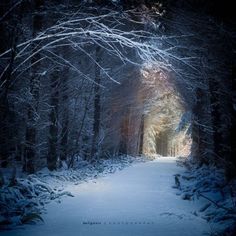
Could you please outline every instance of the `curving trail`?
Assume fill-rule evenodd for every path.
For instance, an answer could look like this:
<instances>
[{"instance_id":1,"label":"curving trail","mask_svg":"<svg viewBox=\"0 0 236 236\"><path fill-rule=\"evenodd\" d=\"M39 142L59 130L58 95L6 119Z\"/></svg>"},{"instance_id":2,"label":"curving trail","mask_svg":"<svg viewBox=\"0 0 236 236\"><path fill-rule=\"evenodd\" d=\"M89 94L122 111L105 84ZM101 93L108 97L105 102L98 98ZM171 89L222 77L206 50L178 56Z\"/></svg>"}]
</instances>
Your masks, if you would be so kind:
<instances>
[{"instance_id":1,"label":"curving trail","mask_svg":"<svg viewBox=\"0 0 236 236\"><path fill-rule=\"evenodd\" d=\"M182 200L180 196L176 195L177 190L172 188L174 184L174 174L184 172L183 168L176 165L175 158L164 157L151 162L139 163L134 165L114 174L110 174L104 177L78 185L74 185L68 186L68 190L76 196L72 198L67 197L63 199L62 203L51 202L48 206L48 212L44 217L45 223L32 226L25 226L24 228L6 232L1 232L1 236L106 236L200 236L210 232L210 226L201 218L192 213L198 210L201 206L199 202ZM90 225L85 223L92 223L95 225Z\"/></svg>"}]
</instances>

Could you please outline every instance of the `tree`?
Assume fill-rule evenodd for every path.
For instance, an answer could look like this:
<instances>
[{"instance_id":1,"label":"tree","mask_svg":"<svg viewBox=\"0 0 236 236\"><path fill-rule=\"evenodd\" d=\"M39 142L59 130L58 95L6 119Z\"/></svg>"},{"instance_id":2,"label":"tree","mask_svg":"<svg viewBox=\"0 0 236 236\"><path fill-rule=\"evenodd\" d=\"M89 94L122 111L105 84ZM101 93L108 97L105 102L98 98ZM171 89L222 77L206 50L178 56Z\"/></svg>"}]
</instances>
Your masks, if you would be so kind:
<instances>
[{"instance_id":1,"label":"tree","mask_svg":"<svg viewBox=\"0 0 236 236\"><path fill-rule=\"evenodd\" d=\"M50 98L50 105L51 109L49 117L50 124L49 129L49 149L47 159L47 165L49 170L55 170L57 169L57 165L58 145L58 115L59 95L59 74L60 70L57 68L55 68L50 77L51 79L50 83L51 87Z\"/></svg>"},{"instance_id":2,"label":"tree","mask_svg":"<svg viewBox=\"0 0 236 236\"><path fill-rule=\"evenodd\" d=\"M40 79L41 76L39 72L39 62L41 58L40 54L36 53L38 49L38 45L33 43L32 48L33 48L32 53L34 55L31 60L32 68L30 83L30 92L32 96L31 99L31 103L28 109L27 115L28 117L27 121L27 125L25 137L25 159L23 169L29 173L34 173L35 169L35 165L34 163L37 156L36 153L36 144L37 126L36 128L37 122L37 115L39 95ZM34 38L41 29L43 24L42 20L42 15L40 11L44 4L44 0L34 0L32 3L32 7L34 11L33 21L32 26L32 34Z\"/></svg>"},{"instance_id":3,"label":"tree","mask_svg":"<svg viewBox=\"0 0 236 236\"><path fill-rule=\"evenodd\" d=\"M62 126L61 130L60 155L60 159L61 161L65 161L67 160L68 150L68 144L69 126L69 112L68 105L69 107L68 96L68 76L69 70L68 68L64 68L63 73L63 78L61 78L61 91L62 95L61 99L62 115L62 122L61 120Z\"/></svg>"},{"instance_id":4,"label":"tree","mask_svg":"<svg viewBox=\"0 0 236 236\"><path fill-rule=\"evenodd\" d=\"M101 80L100 69L99 64L101 55L101 50L100 46L98 46L96 47L95 56L95 71L94 90L94 113L93 130L93 134L91 152L91 158L93 158L98 155L97 151L98 151L100 128L100 120L101 114L100 116L101 110L100 86Z\"/></svg>"}]
</instances>

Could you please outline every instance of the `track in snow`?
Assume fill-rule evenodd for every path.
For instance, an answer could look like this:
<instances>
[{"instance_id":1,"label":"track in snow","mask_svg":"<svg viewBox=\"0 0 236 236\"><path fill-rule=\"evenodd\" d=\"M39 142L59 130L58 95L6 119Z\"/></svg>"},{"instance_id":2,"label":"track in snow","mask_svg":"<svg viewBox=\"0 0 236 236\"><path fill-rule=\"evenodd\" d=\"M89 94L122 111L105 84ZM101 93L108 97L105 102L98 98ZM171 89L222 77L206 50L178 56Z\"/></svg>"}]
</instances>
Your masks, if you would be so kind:
<instances>
[{"instance_id":1,"label":"track in snow","mask_svg":"<svg viewBox=\"0 0 236 236\"><path fill-rule=\"evenodd\" d=\"M186 236L200 236L207 232L210 232L210 226L202 219L194 215L193 212L199 210L200 206L198 202L182 200L181 197L176 195L177 190L172 188L174 184L174 174L184 172L183 168L176 165L175 158L163 157L154 161L136 164L121 171L113 174L78 185L72 185L67 188L74 194L74 198L64 198L60 204L55 202L50 203L47 207L47 213L44 217L45 223L31 226L25 226L21 229L5 232L1 232L1 236L105 236L177 236L181 235ZM85 223L93 223L91 225Z\"/></svg>"}]
</instances>

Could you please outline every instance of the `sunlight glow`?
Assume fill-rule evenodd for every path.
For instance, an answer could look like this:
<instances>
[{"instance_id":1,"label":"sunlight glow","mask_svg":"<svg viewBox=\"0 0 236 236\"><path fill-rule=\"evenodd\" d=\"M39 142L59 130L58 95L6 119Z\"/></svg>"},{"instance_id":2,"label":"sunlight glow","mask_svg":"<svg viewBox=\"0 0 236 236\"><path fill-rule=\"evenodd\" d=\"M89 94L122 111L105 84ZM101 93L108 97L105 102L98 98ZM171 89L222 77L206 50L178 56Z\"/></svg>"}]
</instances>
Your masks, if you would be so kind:
<instances>
[{"instance_id":1,"label":"sunlight glow","mask_svg":"<svg viewBox=\"0 0 236 236\"><path fill-rule=\"evenodd\" d=\"M143 78L143 82L146 92L147 100L146 98L145 111L144 134L143 154L150 156L154 156L157 154L164 156L175 156L182 155L186 156L190 154L191 145L190 119L188 115L186 120L186 114L190 114L186 110L182 100L180 96L176 90L175 86L171 81L171 76L154 66L144 65L144 67L141 71Z\"/></svg>"}]
</instances>

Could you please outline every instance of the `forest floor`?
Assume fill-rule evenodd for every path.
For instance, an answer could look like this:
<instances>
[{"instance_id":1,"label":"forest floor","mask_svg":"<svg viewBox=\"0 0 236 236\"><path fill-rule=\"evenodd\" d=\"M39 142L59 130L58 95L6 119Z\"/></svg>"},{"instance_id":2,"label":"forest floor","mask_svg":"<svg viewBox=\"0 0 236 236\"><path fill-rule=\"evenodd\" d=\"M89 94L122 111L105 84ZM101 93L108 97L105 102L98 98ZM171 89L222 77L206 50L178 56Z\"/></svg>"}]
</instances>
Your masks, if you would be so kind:
<instances>
[{"instance_id":1,"label":"forest floor","mask_svg":"<svg viewBox=\"0 0 236 236\"><path fill-rule=\"evenodd\" d=\"M222 224L215 220L218 215L223 216L221 207L217 207L211 202L205 198L201 197L194 197L193 191L193 187L187 184L189 181L196 186L199 179L186 172L186 168L176 162L176 158L168 157L163 157L147 162L136 163L120 171L89 179L79 184L72 183L65 186L65 190L72 193L74 197L64 197L58 201L51 201L47 206L47 213L43 215L44 222L33 225L24 225L8 231L2 231L1 236L43 236L47 235L52 236L108 236L112 235L127 236L177 236L182 235L187 236L218 235L213 233L227 226L224 220ZM207 212L214 212L213 220L207 218ZM216 196L212 195L216 200ZM208 181L210 176L207 176Z\"/></svg>"}]
</instances>

